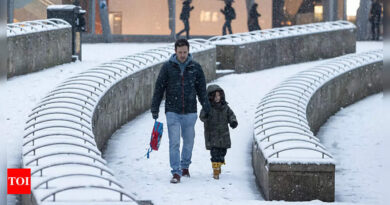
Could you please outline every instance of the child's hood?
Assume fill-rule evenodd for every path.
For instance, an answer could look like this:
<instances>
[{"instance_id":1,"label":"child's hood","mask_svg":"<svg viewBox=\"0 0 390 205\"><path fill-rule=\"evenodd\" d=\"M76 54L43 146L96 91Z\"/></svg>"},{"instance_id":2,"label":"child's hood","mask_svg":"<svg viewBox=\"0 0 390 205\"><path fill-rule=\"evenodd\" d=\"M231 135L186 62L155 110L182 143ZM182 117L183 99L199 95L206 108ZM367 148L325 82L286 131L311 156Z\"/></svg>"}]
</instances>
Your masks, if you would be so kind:
<instances>
[{"instance_id":1,"label":"child's hood","mask_svg":"<svg viewBox=\"0 0 390 205\"><path fill-rule=\"evenodd\" d=\"M218 91L224 92L222 88L219 86L215 84L211 84L213 85L209 85L207 88L207 94L209 94L213 92Z\"/></svg>"},{"instance_id":2,"label":"child's hood","mask_svg":"<svg viewBox=\"0 0 390 205\"><path fill-rule=\"evenodd\" d=\"M221 96L221 100L222 102L226 102L225 99L225 94L223 89L219 86L215 84L211 84L213 85L209 85L207 88L207 94L209 95L214 92L216 91L220 91Z\"/></svg>"}]
</instances>

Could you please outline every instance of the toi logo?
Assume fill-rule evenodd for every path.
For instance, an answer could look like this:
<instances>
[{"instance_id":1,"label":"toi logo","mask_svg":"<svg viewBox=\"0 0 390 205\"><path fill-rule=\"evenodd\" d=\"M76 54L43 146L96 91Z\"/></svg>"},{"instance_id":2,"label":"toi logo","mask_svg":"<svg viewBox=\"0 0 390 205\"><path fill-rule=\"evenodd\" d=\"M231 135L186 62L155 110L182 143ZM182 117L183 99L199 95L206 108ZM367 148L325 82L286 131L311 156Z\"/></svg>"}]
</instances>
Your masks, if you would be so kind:
<instances>
[{"instance_id":1,"label":"toi logo","mask_svg":"<svg viewBox=\"0 0 390 205\"><path fill-rule=\"evenodd\" d=\"M10 194L31 194L31 170L29 169L7 169L7 193Z\"/></svg>"}]
</instances>

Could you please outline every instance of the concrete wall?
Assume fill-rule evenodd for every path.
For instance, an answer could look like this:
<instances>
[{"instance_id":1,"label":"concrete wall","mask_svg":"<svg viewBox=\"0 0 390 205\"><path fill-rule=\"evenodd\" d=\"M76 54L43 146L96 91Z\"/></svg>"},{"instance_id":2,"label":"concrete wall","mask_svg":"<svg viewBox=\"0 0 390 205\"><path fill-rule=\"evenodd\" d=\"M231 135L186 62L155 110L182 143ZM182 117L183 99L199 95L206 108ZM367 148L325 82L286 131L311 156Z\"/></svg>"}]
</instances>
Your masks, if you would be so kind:
<instances>
[{"instance_id":1,"label":"concrete wall","mask_svg":"<svg viewBox=\"0 0 390 205\"><path fill-rule=\"evenodd\" d=\"M160 63L137 72L118 82L108 90L98 103L93 116L93 132L99 149L102 150L104 146L113 133L124 124L133 119L150 108L152 98L154 90L154 85L160 70L163 63ZM216 50L214 48L199 52L193 53L194 60L200 63L202 67L208 82L216 78L215 68Z\"/></svg>"},{"instance_id":2,"label":"concrete wall","mask_svg":"<svg viewBox=\"0 0 390 205\"><path fill-rule=\"evenodd\" d=\"M348 28L350 29L332 30L324 32L314 33L309 33L301 35L296 35L270 39L231 44L220 42L222 43L216 42L217 48L217 61L221 63L219 69L232 69L239 73L244 72L250 72L285 65L293 64L315 60L331 58L355 52L356 50L356 30Z\"/></svg>"},{"instance_id":3,"label":"concrete wall","mask_svg":"<svg viewBox=\"0 0 390 205\"><path fill-rule=\"evenodd\" d=\"M268 163L257 143L254 143L252 149L252 163L257 184L260 188L262 194L266 200L302 201L319 200L327 202L333 202L335 199L335 165L330 163L326 164L306 163L308 164L294 163Z\"/></svg>"},{"instance_id":4,"label":"concrete wall","mask_svg":"<svg viewBox=\"0 0 390 205\"><path fill-rule=\"evenodd\" d=\"M254 143L253 152L253 165L257 181L262 188L265 198L269 200L304 200L319 199L325 201L334 201L334 176L335 168L334 163L274 163L265 158L258 144ZM119 127L149 109L154 89L154 85L162 65L162 60L161 62L139 70L112 84L103 81L109 88L100 94L91 119L93 133L98 149L103 150L107 141ZM234 59L232 65L239 62L253 68L258 65L274 66L274 62L289 64L294 63L295 59L312 60L325 57L332 57L338 52L353 52L355 48L355 39L344 37L354 33L354 30L337 30L338 33L325 32L306 36L307 39L294 39L297 37L289 37L244 44L231 50L226 47L224 51L248 57ZM349 103L357 100L364 96L359 93L366 88L368 94L378 91L378 72L373 70L381 69L381 65L370 67L370 64L362 66L362 70L355 74L355 70L345 74L349 79L340 81L336 86L328 88L313 95L307 109L309 122L312 129L317 129L329 115L329 110L336 110L343 104L339 103L335 106L323 105L321 100L324 96L335 95L335 97L324 101L330 104L339 96L332 92L338 93L343 89L348 89L341 95L351 95ZM209 48L193 53L194 59L202 65L208 82L216 78L216 61L218 50L223 47ZM308 53L301 52L295 53L295 46L301 46L299 50L304 50ZM346 77L342 75L327 82L337 82L338 78L342 79ZM356 85L361 78L366 78L363 85ZM318 109L327 110L322 113L316 115ZM319 41L320 37L325 37L329 40ZM24 203L29 205L28 198L24 198ZM260 52L263 57L251 54ZM338 50L333 52L332 48L337 46ZM318 126L311 122L322 122ZM247 72L253 70L242 70L238 72ZM341 43L339 45L328 39ZM279 59L279 55L285 57Z\"/></svg>"},{"instance_id":5,"label":"concrete wall","mask_svg":"<svg viewBox=\"0 0 390 205\"><path fill-rule=\"evenodd\" d=\"M58 65L71 62L72 60L72 41L71 28L62 28L60 29L43 31L12 36L7 37L9 54L8 61L8 78L37 71Z\"/></svg>"},{"instance_id":6,"label":"concrete wall","mask_svg":"<svg viewBox=\"0 0 390 205\"><path fill-rule=\"evenodd\" d=\"M36 205L40 204L38 203L33 191L32 191L30 195L25 195L27 194L22 195L22 204L25 205Z\"/></svg>"},{"instance_id":7,"label":"concrete wall","mask_svg":"<svg viewBox=\"0 0 390 205\"><path fill-rule=\"evenodd\" d=\"M326 83L318 90L316 92L310 100L307 109L307 118L310 126L313 132L317 133L321 126L325 123L327 119L342 108L354 103L366 97L379 92L383 90L382 84L383 66L383 62L378 62L376 63L363 66L342 75Z\"/></svg>"},{"instance_id":8,"label":"concrete wall","mask_svg":"<svg viewBox=\"0 0 390 205\"><path fill-rule=\"evenodd\" d=\"M95 67L83 73L70 78L61 84L44 98L42 102L49 103L44 105L39 104L33 111L37 109L44 109L34 116L32 121L28 120L26 125L39 121L39 125L31 126L25 130L23 151L34 149L46 143L51 144L40 149L48 149L55 152L66 152L68 156L64 157L60 155L42 156L46 152L40 152L23 155L23 168L39 169L35 163L28 164L29 160L39 156L45 158L39 160L39 168L54 162L68 162L77 163L70 169L64 169L65 165L50 167L52 172L46 172L42 177L34 173L31 183L33 187L49 177L73 173L87 172L97 176L109 176L109 178L116 178L112 173L104 172L94 173L97 166L102 169L108 168L98 149L103 150L106 142L119 127L147 110L150 106L156 80L162 65L174 51L173 45L168 47L157 48L152 51L131 56L126 59L118 59L104 65ZM202 44L196 41L191 41L194 59L200 63L203 68L207 81L215 80L216 74L216 49L212 44L206 43ZM94 204L98 201L103 204L117 204L130 205L136 202L142 204L151 204L147 201L137 200L135 196L126 195L126 191L121 187L113 185L116 190L111 190L111 195L107 195L103 200L97 199L100 195L94 196L86 195L78 196L84 199L86 204ZM81 179L77 177L79 181L69 180L74 184L50 182L53 187L73 190L75 186L81 186L79 190L87 190L97 182L96 178L85 177ZM23 196L22 203L26 205L48 204L51 199L41 202L43 195L47 193L46 189L37 188L31 190L33 194ZM82 162L91 163L90 159L69 153L76 151L80 152L98 159L93 161L92 165L79 164ZM75 199L69 198L66 204L78 204ZM69 146L55 145L59 142L73 143ZM125 200L120 202L119 193L125 193ZM96 192L108 189L112 186L108 185L100 189L95 189ZM61 102L56 102L55 98L49 100L48 97L61 97ZM35 136L40 136L33 143L29 140ZM107 197L112 197L112 201L106 202ZM86 171L85 166L90 167L96 167ZM72 136L60 134L65 131ZM63 92L59 89L65 89L70 92ZM79 147L87 145L88 149L83 148ZM65 105L58 107L58 103ZM84 140L86 136L89 144ZM55 124L50 120L55 119ZM79 122L80 118L84 121ZM43 133L44 137L40 137Z\"/></svg>"}]
</instances>

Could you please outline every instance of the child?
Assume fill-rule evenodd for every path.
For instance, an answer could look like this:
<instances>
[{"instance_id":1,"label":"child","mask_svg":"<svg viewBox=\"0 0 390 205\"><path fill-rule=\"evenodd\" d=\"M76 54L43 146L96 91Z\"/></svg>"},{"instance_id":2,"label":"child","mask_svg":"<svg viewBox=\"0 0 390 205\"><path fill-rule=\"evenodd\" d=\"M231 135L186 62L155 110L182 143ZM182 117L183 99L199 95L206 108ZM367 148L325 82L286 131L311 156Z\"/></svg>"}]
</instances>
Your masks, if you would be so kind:
<instances>
[{"instance_id":1,"label":"child","mask_svg":"<svg viewBox=\"0 0 390 205\"><path fill-rule=\"evenodd\" d=\"M224 157L226 156L227 149L231 147L231 143L228 124L233 128L233 129L237 127L238 123L235 115L228 105L229 104L225 101L225 97L223 89L217 85L210 85L207 89L208 96L211 106L210 112L207 115L202 108L200 115L200 119L204 124L204 132L206 148L208 150L210 150L212 166L213 170L213 175L214 179L219 179L219 175L221 172L221 165L226 163Z\"/></svg>"}]
</instances>

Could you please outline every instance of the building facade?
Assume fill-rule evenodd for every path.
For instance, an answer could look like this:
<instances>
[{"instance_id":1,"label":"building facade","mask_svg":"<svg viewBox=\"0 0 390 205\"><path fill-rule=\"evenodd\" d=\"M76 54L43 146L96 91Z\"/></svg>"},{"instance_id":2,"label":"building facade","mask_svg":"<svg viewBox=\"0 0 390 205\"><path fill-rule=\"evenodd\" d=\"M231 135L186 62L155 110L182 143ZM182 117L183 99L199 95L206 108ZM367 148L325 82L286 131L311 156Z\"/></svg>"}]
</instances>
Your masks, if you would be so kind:
<instances>
[{"instance_id":1,"label":"building facade","mask_svg":"<svg viewBox=\"0 0 390 205\"><path fill-rule=\"evenodd\" d=\"M232 5L236 12L236 18L232 23L233 33L248 32L247 20L249 7L254 3L258 3L258 11L261 15L258 19L262 29L285 26L303 24L323 21L347 19L346 10L349 1L357 2L360 0L235 0ZM171 35L173 31L170 22L174 22L174 32L182 30L184 26L180 18L183 0L105 0L107 6L109 26L112 34L125 35ZM87 10L86 19L88 33L95 34L102 34L102 29L99 12L100 0L8 0L14 2L14 9L13 20L14 22L46 18L46 10L47 6L55 4L78 4ZM210 36L222 34L222 27L225 21L224 16L219 10L224 8L225 2L222 0L193 0L191 5L195 7L191 12L190 21L190 34L197 36ZM169 9L169 4L174 4L174 14L175 18L169 18L170 14Z\"/></svg>"}]
</instances>

